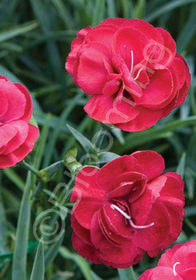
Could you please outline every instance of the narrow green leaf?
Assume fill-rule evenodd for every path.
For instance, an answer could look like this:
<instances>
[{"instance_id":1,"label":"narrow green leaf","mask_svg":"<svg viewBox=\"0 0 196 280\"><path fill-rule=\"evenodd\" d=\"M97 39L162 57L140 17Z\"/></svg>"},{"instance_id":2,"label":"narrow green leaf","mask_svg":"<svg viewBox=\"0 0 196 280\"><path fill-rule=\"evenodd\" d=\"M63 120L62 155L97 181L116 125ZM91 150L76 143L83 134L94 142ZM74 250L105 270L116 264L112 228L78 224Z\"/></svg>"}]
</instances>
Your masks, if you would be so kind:
<instances>
[{"instance_id":1,"label":"narrow green leaf","mask_svg":"<svg viewBox=\"0 0 196 280\"><path fill-rule=\"evenodd\" d=\"M186 185L185 183L187 190L188 194L188 198L191 200L195 199L194 198L195 190L195 180L194 176L191 171L191 168L187 168L186 172L185 173L185 179Z\"/></svg>"},{"instance_id":2,"label":"narrow green leaf","mask_svg":"<svg viewBox=\"0 0 196 280\"><path fill-rule=\"evenodd\" d=\"M125 269L118 269L118 273L120 278L120 280L137 280L136 274L135 273L132 267Z\"/></svg>"},{"instance_id":3,"label":"narrow green leaf","mask_svg":"<svg viewBox=\"0 0 196 280\"><path fill-rule=\"evenodd\" d=\"M25 186L25 183L24 182L16 172L11 168L5 168L7 169L3 169L4 174L16 185L19 189L23 191Z\"/></svg>"},{"instance_id":4,"label":"narrow green leaf","mask_svg":"<svg viewBox=\"0 0 196 280\"><path fill-rule=\"evenodd\" d=\"M21 35L30 31L33 30L38 27L38 23L34 21L33 22L27 23L26 24L15 27L13 29L3 32L0 33L0 42L2 42L13 38L19 35Z\"/></svg>"},{"instance_id":5,"label":"narrow green leaf","mask_svg":"<svg viewBox=\"0 0 196 280\"><path fill-rule=\"evenodd\" d=\"M92 276L91 270L89 265L85 259L75 253L71 253L67 248L63 247L61 247L59 251L60 255L66 259L70 259L76 263L78 265L86 280L94 280Z\"/></svg>"},{"instance_id":6,"label":"narrow green leaf","mask_svg":"<svg viewBox=\"0 0 196 280\"><path fill-rule=\"evenodd\" d=\"M180 174L182 178L184 177L185 169L186 159L186 155L187 154L183 153L180 160L177 168L176 173Z\"/></svg>"},{"instance_id":7,"label":"narrow green leaf","mask_svg":"<svg viewBox=\"0 0 196 280\"><path fill-rule=\"evenodd\" d=\"M0 65L0 72L2 76L6 76L8 79L9 80L13 82L14 83L21 83L21 81L12 73L4 67L5 66Z\"/></svg>"},{"instance_id":8,"label":"narrow green leaf","mask_svg":"<svg viewBox=\"0 0 196 280\"><path fill-rule=\"evenodd\" d=\"M92 25L93 27L97 25L102 21L104 17L105 7L105 0L96 0L96 1L93 17Z\"/></svg>"},{"instance_id":9,"label":"narrow green leaf","mask_svg":"<svg viewBox=\"0 0 196 280\"><path fill-rule=\"evenodd\" d=\"M48 151L45 155L44 159L43 166L46 166L51 163L50 162L55 148L56 141L60 133L61 128L65 126L64 125L68 116L76 105L78 101L78 100L81 96L82 95L78 94L71 100L73 101L69 104L67 106L63 111L61 115L58 119L58 123L57 123L51 136L46 147L47 152Z\"/></svg>"},{"instance_id":10,"label":"narrow green leaf","mask_svg":"<svg viewBox=\"0 0 196 280\"><path fill-rule=\"evenodd\" d=\"M189 4L189 3L193 3L196 1L194 0L174 0L176 1L172 1L164 5L159 7L154 11L153 11L148 15L144 18L145 20L150 22L156 19L162 15L165 14L170 11L178 7Z\"/></svg>"},{"instance_id":11,"label":"narrow green leaf","mask_svg":"<svg viewBox=\"0 0 196 280\"><path fill-rule=\"evenodd\" d=\"M147 0L139 0L136 6L135 7L134 11L135 13L135 17L138 18L139 18L143 19L145 13L146 1Z\"/></svg>"},{"instance_id":12,"label":"narrow green leaf","mask_svg":"<svg viewBox=\"0 0 196 280\"><path fill-rule=\"evenodd\" d=\"M178 129L188 125L196 125L196 116L191 116L184 120L177 120L171 121L166 124L163 126L155 126L146 130L140 132L132 133L128 134L125 138L125 145L121 146L118 144L113 145L113 149L115 149L117 145L118 147L118 153L121 154L125 152L131 148L137 147L138 146L156 139L167 138L172 136L172 132Z\"/></svg>"},{"instance_id":13,"label":"narrow green leaf","mask_svg":"<svg viewBox=\"0 0 196 280\"><path fill-rule=\"evenodd\" d=\"M39 138L38 146L37 147L33 166L37 169L39 169L41 164L41 162L44 152L47 138L49 130L49 127L51 116L49 113L48 115L46 115L44 126L43 126L41 134Z\"/></svg>"},{"instance_id":14,"label":"narrow green leaf","mask_svg":"<svg viewBox=\"0 0 196 280\"><path fill-rule=\"evenodd\" d=\"M123 13L123 17L129 19L129 18L133 18L135 17L134 12L134 7L132 1L133 0L124 0L120 1L122 2Z\"/></svg>"},{"instance_id":15,"label":"narrow green leaf","mask_svg":"<svg viewBox=\"0 0 196 280\"><path fill-rule=\"evenodd\" d=\"M5 213L2 197L2 192L0 187L0 255L6 253L7 253L8 249L7 251L6 245L7 241L6 232L5 221L6 223Z\"/></svg>"},{"instance_id":16,"label":"narrow green leaf","mask_svg":"<svg viewBox=\"0 0 196 280\"><path fill-rule=\"evenodd\" d=\"M12 280L26 280L26 272L27 250L27 245L29 229L30 217L30 207L28 199L31 185L32 174L29 171L28 174L25 189L23 195L19 213L16 236L14 252L13 256L12 275Z\"/></svg>"},{"instance_id":17,"label":"narrow green leaf","mask_svg":"<svg viewBox=\"0 0 196 280\"><path fill-rule=\"evenodd\" d=\"M46 271L47 269L52 262L53 262L57 255L59 251L59 249L62 244L64 237L64 233L54 244L49 247L45 255L45 267Z\"/></svg>"},{"instance_id":18,"label":"narrow green leaf","mask_svg":"<svg viewBox=\"0 0 196 280\"><path fill-rule=\"evenodd\" d=\"M100 156L99 164L100 162L101 164L104 163L110 162L110 161L115 159L119 157L120 156L116 154L111 152L104 152L99 154Z\"/></svg>"},{"instance_id":19,"label":"narrow green leaf","mask_svg":"<svg viewBox=\"0 0 196 280\"><path fill-rule=\"evenodd\" d=\"M78 141L87 153L91 151L94 151L94 148L92 144L88 139L75 129L69 125L67 123L67 126L70 131L73 135Z\"/></svg>"},{"instance_id":20,"label":"narrow green leaf","mask_svg":"<svg viewBox=\"0 0 196 280\"><path fill-rule=\"evenodd\" d=\"M196 206L186 206L185 209L185 217L195 216L196 214Z\"/></svg>"},{"instance_id":21,"label":"narrow green leaf","mask_svg":"<svg viewBox=\"0 0 196 280\"><path fill-rule=\"evenodd\" d=\"M107 8L108 17L111 18L115 18L116 16L116 14L115 1L111 0L107 0L107 4L108 10Z\"/></svg>"},{"instance_id":22,"label":"narrow green leaf","mask_svg":"<svg viewBox=\"0 0 196 280\"><path fill-rule=\"evenodd\" d=\"M177 45L177 50L180 54L183 50L185 50L191 40L195 34L196 28L196 5L193 5L190 15L179 36L176 43Z\"/></svg>"},{"instance_id":23,"label":"narrow green leaf","mask_svg":"<svg viewBox=\"0 0 196 280\"><path fill-rule=\"evenodd\" d=\"M44 245L42 241L40 241L40 242L37 249L35 260L34 262L32 271L31 275L30 280L44 280L44 274L45 270L44 263Z\"/></svg>"}]
</instances>

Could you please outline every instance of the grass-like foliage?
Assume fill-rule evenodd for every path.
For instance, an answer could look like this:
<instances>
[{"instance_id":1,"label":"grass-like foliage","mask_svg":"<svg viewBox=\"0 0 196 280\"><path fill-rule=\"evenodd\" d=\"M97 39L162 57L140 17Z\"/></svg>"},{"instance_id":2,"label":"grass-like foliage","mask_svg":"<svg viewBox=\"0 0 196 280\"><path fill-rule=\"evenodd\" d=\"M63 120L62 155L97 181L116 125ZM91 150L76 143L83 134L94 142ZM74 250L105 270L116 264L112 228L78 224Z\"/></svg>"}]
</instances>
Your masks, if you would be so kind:
<instances>
[{"instance_id":1,"label":"grass-like foliage","mask_svg":"<svg viewBox=\"0 0 196 280\"><path fill-rule=\"evenodd\" d=\"M99 166L123 154L129 154L137 150L151 149L162 154L166 162L167 171L175 171L181 175L185 181L186 213L184 219L183 230L176 243L183 243L196 237L196 196L195 191L196 169L196 99L195 91L196 81L195 71L196 23L195 19L196 9L196 0L121 0L1 0L0 5L0 75L7 76L10 81L22 83L30 90L34 105L33 122L39 126L40 134L33 151L27 157L23 163L19 163L14 167L0 170L0 279L11 280L62 280L69 279L80 280L84 279L89 280L127 280L136 279L148 268L155 266L159 257L152 259L145 255L141 262L133 268L116 270L102 265L91 264L76 253L72 247L71 238L70 213L73 205L69 201L72 188L74 184L74 176L82 165L89 164ZM65 70L64 66L72 41L75 37L78 30L89 25L95 26L108 17L140 18L168 30L176 41L178 51L185 59L191 72L192 78L191 86L186 100L182 106L175 110L151 128L144 131L133 133L123 132L113 127L98 123L85 114L83 107L89 98L73 82L71 77Z\"/></svg>"}]
</instances>

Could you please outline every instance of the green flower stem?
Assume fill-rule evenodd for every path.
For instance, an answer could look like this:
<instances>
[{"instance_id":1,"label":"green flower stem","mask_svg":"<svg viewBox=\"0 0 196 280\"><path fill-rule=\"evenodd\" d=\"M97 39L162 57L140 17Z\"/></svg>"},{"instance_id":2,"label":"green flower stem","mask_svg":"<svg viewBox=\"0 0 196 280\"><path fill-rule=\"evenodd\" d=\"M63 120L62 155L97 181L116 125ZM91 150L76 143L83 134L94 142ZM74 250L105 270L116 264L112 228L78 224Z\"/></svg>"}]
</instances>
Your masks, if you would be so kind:
<instances>
[{"instance_id":1,"label":"green flower stem","mask_svg":"<svg viewBox=\"0 0 196 280\"><path fill-rule=\"evenodd\" d=\"M34 168L34 167L29 164L28 164L24 159L21 163L23 167L29 171L30 171L35 175L39 177L39 171Z\"/></svg>"}]
</instances>

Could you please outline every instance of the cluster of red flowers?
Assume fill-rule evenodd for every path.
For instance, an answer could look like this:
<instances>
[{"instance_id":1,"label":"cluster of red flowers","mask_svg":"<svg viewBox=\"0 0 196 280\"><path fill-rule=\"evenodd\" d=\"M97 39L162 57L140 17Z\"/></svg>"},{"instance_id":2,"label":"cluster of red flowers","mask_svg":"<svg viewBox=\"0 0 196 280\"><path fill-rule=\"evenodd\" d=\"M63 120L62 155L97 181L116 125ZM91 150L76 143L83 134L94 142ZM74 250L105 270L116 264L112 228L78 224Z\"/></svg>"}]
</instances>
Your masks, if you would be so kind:
<instances>
[{"instance_id":1,"label":"cluster of red flowers","mask_svg":"<svg viewBox=\"0 0 196 280\"><path fill-rule=\"evenodd\" d=\"M175 242L181 232L184 212L184 184L181 176L173 172L162 174L164 170L164 159L154 151L139 151L129 155L122 156L99 168L87 166L81 169L77 175L71 198L71 202L76 202L72 210L71 221L73 230L72 241L74 249L81 255L94 263L101 263L118 268L126 268L139 262L142 258L145 252L151 257L157 256L161 251ZM182 56L176 53L176 45L170 34L162 28L156 28L143 20L135 19L128 20L118 18L105 20L96 27L92 28L88 26L77 33L77 38L73 40L66 64L66 69L73 77L74 82L87 94L92 95L84 108L89 116L100 122L111 124L123 130L134 132L149 128L162 118L166 116L175 108L184 102L190 85L190 76L188 67ZM184 245L175 246L161 257L157 267L146 271L139 279L143 280L152 279L196 279L196 242L192 241Z\"/></svg>"},{"instance_id":2,"label":"cluster of red flowers","mask_svg":"<svg viewBox=\"0 0 196 280\"><path fill-rule=\"evenodd\" d=\"M152 257L157 256L161 251L175 242L181 232L184 212L184 184L181 176L173 172L163 173L165 167L163 158L158 153L151 151L139 151L129 155L122 156L99 168L87 166L81 169L77 175L71 198L71 202L76 202L71 215L71 222L73 230L73 247L83 256L94 263L102 263L119 268L125 268L137 263L141 260L145 252ZM94 28L88 27L79 31L71 46L71 51L67 59L66 66L67 71L72 75L75 83L88 94L92 95L84 109L91 117L100 122L112 124L121 129L133 132L149 128L159 120L167 115L175 108L184 102L190 83L190 76L188 68L182 56L176 53L176 45L170 34L162 28L156 28L143 20L135 19L128 20L117 18L104 21ZM23 159L31 151L38 136L38 128L29 123L32 116L32 101L29 93L25 87L7 80L7 78L0 76L0 169L12 166ZM196 279L196 241L191 241L183 245L177 245L167 251L161 258L157 267L146 271L139 279L143 280L160 279Z\"/></svg>"},{"instance_id":3,"label":"cluster of red flowers","mask_svg":"<svg viewBox=\"0 0 196 280\"><path fill-rule=\"evenodd\" d=\"M29 124L32 114L32 102L31 97L27 89L22 85L18 83L13 83L5 77L0 76L0 138L0 168L6 168L14 165L24 159L29 152L33 149L34 143L38 136L39 132L38 128L33 125Z\"/></svg>"}]
</instances>

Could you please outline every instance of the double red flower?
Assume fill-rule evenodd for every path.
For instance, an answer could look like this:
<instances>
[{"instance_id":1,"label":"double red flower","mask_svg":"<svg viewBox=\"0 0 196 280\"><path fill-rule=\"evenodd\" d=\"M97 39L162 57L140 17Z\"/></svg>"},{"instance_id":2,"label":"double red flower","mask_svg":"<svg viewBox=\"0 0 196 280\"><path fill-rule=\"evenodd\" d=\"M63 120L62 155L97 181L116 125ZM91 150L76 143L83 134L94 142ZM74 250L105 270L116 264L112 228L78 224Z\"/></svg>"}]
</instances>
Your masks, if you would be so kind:
<instances>
[{"instance_id":1,"label":"double red flower","mask_svg":"<svg viewBox=\"0 0 196 280\"><path fill-rule=\"evenodd\" d=\"M147 270L139 279L140 280L167 280L165 279L174 280L195 280L196 278L196 240L193 240L181 245L176 245L171 249L167 250L161 257L158 263L158 266L152 269Z\"/></svg>"},{"instance_id":2,"label":"double red flower","mask_svg":"<svg viewBox=\"0 0 196 280\"><path fill-rule=\"evenodd\" d=\"M25 156L33 149L34 143L38 136L39 132L38 128L28 123L30 121L32 114L32 101L29 93L27 89L22 85L18 83L13 83L5 77L0 76L0 138L0 168L6 168L14 165L18 162L24 159Z\"/></svg>"},{"instance_id":3,"label":"double red flower","mask_svg":"<svg viewBox=\"0 0 196 280\"><path fill-rule=\"evenodd\" d=\"M145 252L152 257L157 255L160 251L168 246L176 240L181 231L182 223L184 199L183 191L184 185L180 175L172 172L161 175L164 170L164 160L160 155L152 151L141 151L120 157L108 163L100 169L93 167L85 167L79 171L77 175L71 198L71 202L77 202L73 209L71 217L71 222L73 230L72 242L75 250L84 257L94 263L102 263L120 268L125 268L137 263L140 261Z\"/></svg>"},{"instance_id":4,"label":"double red flower","mask_svg":"<svg viewBox=\"0 0 196 280\"><path fill-rule=\"evenodd\" d=\"M113 124L120 129L133 132L143 130L149 128L162 118L166 116L175 108L184 102L190 83L190 76L188 68L182 56L176 53L176 45L170 34L165 30L161 28L156 28L144 21L139 19L125 19L118 18L114 19L109 19L104 21L94 28L88 27L81 30L77 33L77 38L73 40L70 53L67 59L66 65L66 69L73 77L74 82L87 94L93 95L84 108L88 115L98 121L106 123Z\"/></svg>"}]
</instances>

